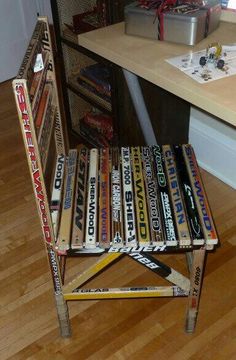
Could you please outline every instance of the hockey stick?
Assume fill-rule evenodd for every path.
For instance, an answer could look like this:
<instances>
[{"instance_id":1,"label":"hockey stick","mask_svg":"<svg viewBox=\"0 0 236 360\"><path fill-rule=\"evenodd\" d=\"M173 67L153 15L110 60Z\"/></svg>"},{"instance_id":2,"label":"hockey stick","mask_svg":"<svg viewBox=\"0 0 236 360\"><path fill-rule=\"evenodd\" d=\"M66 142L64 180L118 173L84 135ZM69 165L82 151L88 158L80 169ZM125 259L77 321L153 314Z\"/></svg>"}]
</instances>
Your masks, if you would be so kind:
<instances>
[{"instance_id":1,"label":"hockey stick","mask_svg":"<svg viewBox=\"0 0 236 360\"><path fill-rule=\"evenodd\" d=\"M108 248L110 245L111 236L110 227L110 165L109 148L104 148L100 150L100 180L99 203L99 243L101 247Z\"/></svg>"},{"instance_id":2,"label":"hockey stick","mask_svg":"<svg viewBox=\"0 0 236 360\"><path fill-rule=\"evenodd\" d=\"M197 207L203 231L206 244L209 250L212 246L217 244L218 240L210 209L204 189L196 159L193 149L190 145L182 145L183 152L187 167L190 178L190 180L194 194Z\"/></svg>"},{"instance_id":3,"label":"hockey stick","mask_svg":"<svg viewBox=\"0 0 236 360\"><path fill-rule=\"evenodd\" d=\"M184 203L182 199L182 192L179 183L177 172L176 164L174 156L172 149L170 145L163 145L162 150L163 148L163 153L166 171L170 192L170 196L172 201L174 212L175 221L177 229L179 241L179 247L191 246L191 240L185 208Z\"/></svg>"},{"instance_id":4,"label":"hockey stick","mask_svg":"<svg viewBox=\"0 0 236 360\"><path fill-rule=\"evenodd\" d=\"M64 190L63 206L61 216L60 226L57 244L57 249L61 252L67 251L70 247L70 241L72 221L73 207L74 196L75 180L76 169L77 155L77 150L74 149L69 151L69 154L67 162L66 175L66 179L65 183Z\"/></svg>"},{"instance_id":5,"label":"hockey stick","mask_svg":"<svg viewBox=\"0 0 236 360\"><path fill-rule=\"evenodd\" d=\"M124 245L123 232L123 223L122 200L122 193L121 182L120 163L119 148L112 148L112 160L111 183L111 209L112 217L111 215L112 231L112 243L114 247L119 247Z\"/></svg>"},{"instance_id":6,"label":"hockey stick","mask_svg":"<svg viewBox=\"0 0 236 360\"><path fill-rule=\"evenodd\" d=\"M136 253L130 253L128 254L131 258L155 273L168 281L175 284L183 290L184 295L187 295L189 291L190 285L190 280L172 268L163 263L152 256L145 253L146 254Z\"/></svg>"},{"instance_id":7,"label":"hockey stick","mask_svg":"<svg viewBox=\"0 0 236 360\"><path fill-rule=\"evenodd\" d=\"M133 175L134 183L135 205L136 213L137 237L140 245L150 243L149 219L147 209L145 189L143 175L142 163L141 159L140 148L138 147L131 147L132 163Z\"/></svg>"},{"instance_id":8,"label":"hockey stick","mask_svg":"<svg viewBox=\"0 0 236 360\"><path fill-rule=\"evenodd\" d=\"M98 150L94 148L90 150L89 168L88 183L87 211L86 221L85 242L85 248L95 248L97 240L97 224L98 202Z\"/></svg>"},{"instance_id":9,"label":"hockey stick","mask_svg":"<svg viewBox=\"0 0 236 360\"><path fill-rule=\"evenodd\" d=\"M137 244L136 229L135 219L134 204L134 197L132 175L130 156L130 149L127 147L122 147L121 150L122 172L123 188L123 200L124 210L125 232L126 246Z\"/></svg>"},{"instance_id":10,"label":"hockey stick","mask_svg":"<svg viewBox=\"0 0 236 360\"><path fill-rule=\"evenodd\" d=\"M112 299L117 298L115 299L136 298L145 298L164 297L168 297L187 296L179 287L175 286L163 286L159 287L151 286L140 287L135 287L111 288L80 289L76 289L73 293L66 293L64 296L66 300L87 300Z\"/></svg>"},{"instance_id":11,"label":"hockey stick","mask_svg":"<svg viewBox=\"0 0 236 360\"><path fill-rule=\"evenodd\" d=\"M192 187L190 181L188 173L183 155L182 148L181 146L175 146L174 148L176 159L178 170L179 178L182 186L183 194L185 199L185 203L188 215L189 221L190 226L191 236L193 240L193 245L204 245L204 238L201 225L197 208Z\"/></svg>"},{"instance_id":12,"label":"hockey stick","mask_svg":"<svg viewBox=\"0 0 236 360\"><path fill-rule=\"evenodd\" d=\"M85 146L81 145L78 148L78 154L77 173L76 180L75 199L72 230L71 245L71 249L79 249L83 247L84 236L85 230L85 219L86 203L87 183L88 161L88 150Z\"/></svg>"},{"instance_id":13,"label":"hockey stick","mask_svg":"<svg viewBox=\"0 0 236 360\"><path fill-rule=\"evenodd\" d=\"M153 162L152 153L150 147L142 147L142 153L144 172L144 177L146 189L148 209L149 211L150 230L151 236L151 240L153 245L159 245L159 246L164 244L164 240L162 230L159 199L157 192L157 186L156 181L154 177L153 166Z\"/></svg>"},{"instance_id":14,"label":"hockey stick","mask_svg":"<svg viewBox=\"0 0 236 360\"><path fill-rule=\"evenodd\" d=\"M51 200L50 207L52 222L55 238L57 237L58 228L59 224L59 217L61 206L62 193L63 185L64 174L65 162L65 158L63 154L59 155L58 154L56 165L53 183L53 187Z\"/></svg>"},{"instance_id":15,"label":"hockey stick","mask_svg":"<svg viewBox=\"0 0 236 360\"><path fill-rule=\"evenodd\" d=\"M171 205L170 197L169 195L167 182L165 173L162 153L161 149L159 145L153 145L152 148L154 160L156 175L157 179L158 189L160 193L161 204L161 208L163 216L165 228L166 238L166 244L169 246L177 246L177 235L173 212Z\"/></svg>"}]
</instances>

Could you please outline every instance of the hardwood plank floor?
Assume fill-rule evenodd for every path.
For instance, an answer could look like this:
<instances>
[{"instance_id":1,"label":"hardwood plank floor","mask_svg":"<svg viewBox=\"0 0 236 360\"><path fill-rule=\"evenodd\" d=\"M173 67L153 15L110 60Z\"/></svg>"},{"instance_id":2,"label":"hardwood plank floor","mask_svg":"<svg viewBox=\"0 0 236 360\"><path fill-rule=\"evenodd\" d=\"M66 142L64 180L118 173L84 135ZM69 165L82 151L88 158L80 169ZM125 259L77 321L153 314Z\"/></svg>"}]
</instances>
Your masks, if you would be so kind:
<instances>
[{"instance_id":1,"label":"hardwood plank floor","mask_svg":"<svg viewBox=\"0 0 236 360\"><path fill-rule=\"evenodd\" d=\"M0 112L0 193L1 200L0 215L0 278L1 282L0 295L0 360L12 359L16 360L35 359L39 360L84 359L98 360L109 359L134 359L183 360L187 359L218 360L232 360L236 358L236 191L204 171L202 173L221 242L221 247L215 252L208 255L196 334L190 335L184 333L185 310L187 303L187 298L163 299L122 300L75 302L69 303L69 307L73 334L70 339L61 339L59 334L51 283L46 256L44 250L26 161L10 82L0 84L1 103ZM116 265L90 283L97 286L153 285L159 283L157 277L129 259L123 258L120 266ZM73 275L91 263L94 259L82 259L68 263L68 275ZM165 256L167 263L187 274L184 256Z\"/></svg>"}]
</instances>

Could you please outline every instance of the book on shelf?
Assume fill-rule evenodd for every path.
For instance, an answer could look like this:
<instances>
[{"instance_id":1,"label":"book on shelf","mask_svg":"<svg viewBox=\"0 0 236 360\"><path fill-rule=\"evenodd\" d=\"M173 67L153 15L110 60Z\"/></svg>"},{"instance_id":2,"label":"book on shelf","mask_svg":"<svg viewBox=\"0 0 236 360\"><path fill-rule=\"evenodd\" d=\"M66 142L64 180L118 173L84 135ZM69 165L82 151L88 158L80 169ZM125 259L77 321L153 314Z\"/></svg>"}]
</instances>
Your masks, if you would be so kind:
<instances>
[{"instance_id":1,"label":"book on shelf","mask_svg":"<svg viewBox=\"0 0 236 360\"><path fill-rule=\"evenodd\" d=\"M104 92L101 92L97 90L94 86L89 84L88 82L83 80L78 77L77 80L77 85L79 90L83 92L84 91L86 91L87 95L91 94L91 93L97 96L103 100L107 102L111 103L111 97L106 95Z\"/></svg>"},{"instance_id":2,"label":"book on shelf","mask_svg":"<svg viewBox=\"0 0 236 360\"><path fill-rule=\"evenodd\" d=\"M62 36L66 39L74 43L77 43L78 41L78 34L74 31L73 26L65 23L64 24L62 31Z\"/></svg>"},{"instance_id":3,"label":"book on shelf","mask_svg":"<svg viewBox=\"0 0 236 360\"><path fill-rule=\"evenodd\" d=\"M97 7L98 21L101 27L104 27L110 24L109 17L109 10L108 5L109 1L105 0L97 0L96 3Z\"/></svg>"},{"instance_id":4,"label":"book on shelf","mask_svg":"<svg viewBox=\"0 0 236 360\"><path fill-rule=\"evenodd\" d=\"M113 137L113 121L112 117L106 114L93 112L94 111L86 112L83 118L83 122L89 127L95 130L108 140L110 142L112 141Z\"/></svg>"},{"instance_id":5,"label":"book on shelf","mask_svg":"<svg viewBox=\"0 0 236 360\"><path fill-rule=\"evenodd\" d=\"M95 129L87 125L83 120L84 119L80 119L79 126L79 133L81 137L82 137L90 144L94 147L109 147L110 145L107 139Z\"/></svg>"},{"instance_id":6,"label":"book on shelf","mask_svg":"<svg viewBox=\"0 0 236 360\"><path fill-rule=\"evenodd\" d=\"M98 15L96 11L96 8L92 9L94 10L89 11L79 14L74 15L72 18L73 22L73 26L74 32L78 33L76 34L82 34L80 33L86 32L97 29L97 28L101 27L98 20Z\"/></svg>"},{"instance_id":7,"label":"book on shelf","mask_svg":"<svg viewBox=\"0 0 236 360\"><path fill-rule=\"evenodd\" d=\"M85 76L81 75L83 74L78 74L76 79L78 83L82 83L86 84L89 88L93 89L94 91L100 95L104 95L108 98L111 98L111 90L107 90L107 88L98 84L94 81Z\"/></svg>"},{"instance_id":8,"label":"book on shelf","mask_svg":"<svg viewBox=\"0 0 236 360\"><path fill-rule=\"evenodd\" d=\"M91 81L102 88L105 91L109 92L111 91L110 74L109 68L103 64L99 63L94 63L96 64L89 65L85 67L80 70L80 74L85 78Z\"/></svg>"},{"instance_id":9,"label":"book on shelf","mask_svg":"<svg viewBox=\"0 0 236 360\"><path fill-rule=\"evenodd\" d=\"M101 113L99 112L91 111L86 113L85 113L83 117L79 120L79 127L78 127L80 135L89 143L93 146L98 147L108 147L112 145L114 137L113 130L113 121L112 117L106 114Z\"/></svg>"},{"instance_id":10,"label":"book on shelf","mask_svg":"<svg viewBox=\"0 0 236 360\"><path fill-rule=\"evenodd\" d=\"M102 27L106 26L109 24L108 17L108 7L107 0L97 0L96 2L96 6L95 6L89 11L84 12L79 14L76 14L72 17L73 25L71 25L73 30L76 34L82 34L80 33L86 32Z\"/></svg>"}]
</instances>

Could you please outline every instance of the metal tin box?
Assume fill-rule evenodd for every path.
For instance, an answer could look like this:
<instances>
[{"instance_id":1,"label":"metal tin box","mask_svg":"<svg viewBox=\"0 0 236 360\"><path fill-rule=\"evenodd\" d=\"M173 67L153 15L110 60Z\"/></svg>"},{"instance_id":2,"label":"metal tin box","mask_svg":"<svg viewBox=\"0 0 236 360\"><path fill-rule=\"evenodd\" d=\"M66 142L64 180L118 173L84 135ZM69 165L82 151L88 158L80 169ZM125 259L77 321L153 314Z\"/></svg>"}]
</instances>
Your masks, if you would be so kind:
<instances>
[{"instance_id":1,"label":"metal tin box","mask_svg":"<svg viewBox=\"0 0 236 360\"><path fill-rule=\"evenodd\" d=\"M221 13L221 2L220 4L219 0L208 0L208 1L205 7L207 10L207 17L206 32L207 36L209 34L216 29L219 25Z\"/></svg>"},{"instance_id":2,"label":"metal tin box","mask_svg":"<svg viewBox=\"0 0 236 360\"><path fill-rule=\"evenodd\" d=\"M193 13L187 14L164 13L164 27L163 40L168 41L190 45L194 45L200 41L205 37L206 26L206 22L207 10L198 10Z\"/></svg>"},{"instance_id":3,"label":"metal tin box","mask_svg":"<svg viewBox=\"0 0 236 360\"><path fill-rule=\"evenodd\" d=\"M170 12L165 12L163 22L163 39L166 41L190 45L194 45L203 39L206 35L207 13L208 9L201 9L194 12L186 14L178 14ZM148 10L140 8L137 1L125 7L125 30L126 34L135 35L154 39L158 39L158 20L155 9ZM217 26L217 18L213 23L209 22L209 30L213 31Z\"/></svg>"}]
</instances>

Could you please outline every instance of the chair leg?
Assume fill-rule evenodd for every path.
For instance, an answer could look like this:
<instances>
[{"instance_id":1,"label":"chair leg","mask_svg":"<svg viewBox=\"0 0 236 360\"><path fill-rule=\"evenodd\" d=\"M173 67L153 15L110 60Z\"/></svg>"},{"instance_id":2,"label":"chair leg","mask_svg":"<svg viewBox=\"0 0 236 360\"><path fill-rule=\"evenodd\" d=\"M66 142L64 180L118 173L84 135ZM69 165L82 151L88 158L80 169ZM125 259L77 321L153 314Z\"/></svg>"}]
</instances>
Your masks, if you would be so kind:
<instances>
[{"instance_id":1,"label":"chair leg","mask_svg":"<svg viewBox=\"0 0 236 360\"><path fill-rule=\"evenodd\" d=\"M62 285L64 285L65 275L65 270L67 257L66 255L62 255L61 257L60 255L60 259L59 263L60 269L61 279Z\"/></svg>"},{"instance_id":2,"label":"chair leg","mask_svg":"<svg viewBox=\"0 0 236 360\"><path fill-rule=\"evenodd\" d=\"M193 252L193 259L191 272L190 279L190 291L189 295L187 313L185 330L189 333L193 333L195 329L196 324L199 305L201 290L203 277L205 257L206 255L206 250L202 248L203 249L195 250Z\"/></svg>"},{"instance_id":3,"label":"chair leg","mask_svg":"<svg viewBox=\"0 0 236 360\"><path fill-rule=\"evenodd\" d=\"M186 254L186 257L187 265L189 273L190 275L191 273L191 272L193 261L193 256L192 252L186 252L185 256Z\"/></svg>"},{"instance_id":4,"label":"chair leg","mask_svg":"<svg viewBox=\"0 0 236 360\"><path fill-rule=\"evenodd\" d=\"M56 294L55 296L57 311L59 324L60 328L60 332L62 337L70 337L71 335L71 329L69 317L68 308L66 301L64 299L62 294Z\"/></svg>"}]
</instances>

